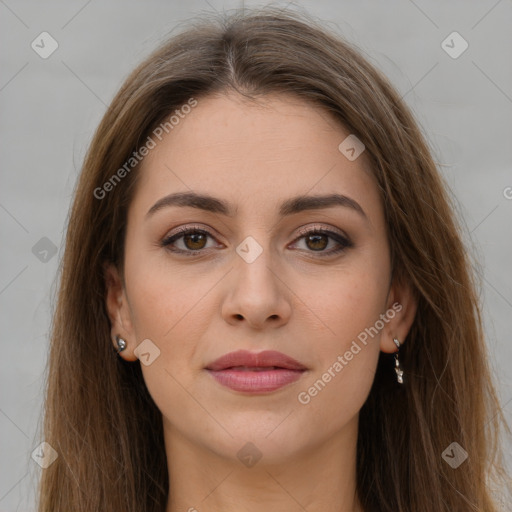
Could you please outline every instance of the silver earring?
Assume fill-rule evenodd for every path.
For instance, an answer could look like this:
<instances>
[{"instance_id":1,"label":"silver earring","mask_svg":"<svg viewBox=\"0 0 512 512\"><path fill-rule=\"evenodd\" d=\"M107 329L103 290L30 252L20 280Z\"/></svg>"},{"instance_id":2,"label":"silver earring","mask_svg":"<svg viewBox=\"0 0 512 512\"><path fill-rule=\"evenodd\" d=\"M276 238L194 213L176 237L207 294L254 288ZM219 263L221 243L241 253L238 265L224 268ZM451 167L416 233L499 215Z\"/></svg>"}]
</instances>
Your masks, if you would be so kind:
<instances>
[{"instance_id":1,"label":"silver earring","mask_svg":"<svg viewBox=\"0 0 512 512\"><path fill-rule=\"evenodd\" d=\"M119 353L120 352L126 349L127 345L126 341L123 339L118 335L116 335L116 340L118 348L117 352Z\"/></svg>"},{"instance_id":2,"label":"silver earring","mask_svg":"<svg viewBox=\"0 0 512 512\"><path fill-rule=\"evenodd\" d=\"M401 369L398 357L398 353L400 348L400 342L395 337L393 340L397 347L397 351L394 356L395 358L395 370L397 377L397 379L398 383L403 384L403 370Z\"/></svg>"}]
</instances>

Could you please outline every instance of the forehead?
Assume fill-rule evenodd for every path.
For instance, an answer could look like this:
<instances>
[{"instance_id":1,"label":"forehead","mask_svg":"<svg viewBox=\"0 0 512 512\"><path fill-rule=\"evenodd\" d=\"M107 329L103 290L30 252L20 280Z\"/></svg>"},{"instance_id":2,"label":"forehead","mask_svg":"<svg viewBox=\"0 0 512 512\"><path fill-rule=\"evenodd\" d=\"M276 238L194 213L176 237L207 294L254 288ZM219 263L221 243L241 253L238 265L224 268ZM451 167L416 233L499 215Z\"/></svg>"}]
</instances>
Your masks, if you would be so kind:
<instances>
[{"instance_id":1,"label":"forehead","mask_svg":"<svg viewBox=\"0 0 512 512\"><path fill-rule=\"evenodd\" d=\"M163 195L178 191L193 191L221 197L237 206L237 211L266 208L269 204L279 204L288 197L303 194L343 193L370 207L373 201L377 209L380 199L367 156L364 152L354 161L347 159L337 147L351 134L324 109L289 95L269 95L253 101L234 94L199 97L196 107L179 117L178 121L147 155L143 161L138 189L134 202L148 206Z\"/></svg>"}]
</instances>

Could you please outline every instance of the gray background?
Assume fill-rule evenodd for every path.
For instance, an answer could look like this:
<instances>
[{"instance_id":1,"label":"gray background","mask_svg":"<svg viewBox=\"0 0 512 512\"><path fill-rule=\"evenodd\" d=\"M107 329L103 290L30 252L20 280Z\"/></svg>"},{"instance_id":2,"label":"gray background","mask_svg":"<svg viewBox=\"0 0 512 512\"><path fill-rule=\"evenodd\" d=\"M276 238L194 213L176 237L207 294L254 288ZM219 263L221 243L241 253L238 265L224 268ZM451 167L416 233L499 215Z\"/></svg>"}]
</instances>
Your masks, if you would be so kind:
<instances>
[{"instance_id":1,"label":"gray background","mask_svg":"<svg viewBox=\"0 0 512 512\"><path fill-rule=\"evenodd\" d=\"M0 0L0 93L1 167L0 216L2 243L0 273L1 340L0 425L0 511L34 510L34 488L41 470L29 456L37 445L49 330L56 275L71 195L88 143L110 100L130 70L181 22L201 12L241 7L240 2L194 0L189 2L141 1L29 1ZM505 414L511 421L512 387L509 366L512 361L511 324L512 308L512 235L512 137L512 0L460 1L344 1L297 2L303 9L324 20L364 51L372 63L384 71L409 104L431 144L436 159L456 199L468 246L476 261L480 261L481 293L491 360ZM43 30L49 32L60 46L48 59L42 59L30 46ZM455 30L470 44L464 53L454 60L442 49L441 42ZM51 247L48 241L38 242L45 236L58 250L56 254L40 252ZM246 1L246 6L262 5ZM509 462L511 448L506 446Z\"/></svg>"}]
</instances>

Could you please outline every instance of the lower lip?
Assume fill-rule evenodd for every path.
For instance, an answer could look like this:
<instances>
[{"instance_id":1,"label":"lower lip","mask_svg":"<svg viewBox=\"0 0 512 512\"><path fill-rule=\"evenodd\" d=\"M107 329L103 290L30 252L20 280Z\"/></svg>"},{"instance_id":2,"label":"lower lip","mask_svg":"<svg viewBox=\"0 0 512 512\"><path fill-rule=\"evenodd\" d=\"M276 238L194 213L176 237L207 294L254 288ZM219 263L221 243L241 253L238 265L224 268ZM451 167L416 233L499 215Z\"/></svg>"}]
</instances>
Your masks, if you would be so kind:
<instances>
[{"instance_id":1,"label":"lower lip","mask_svg":"<svg viewBox=\"0 0 512 512\"><path fill-rule=\"evenodd\" d=\"M299 379L305 371L284 369L263 371L248 371L227 369L217 371L207 370L219 383L233 390L242 392L251 393L271 392L278 389Z\"/></svg>"}]
</instances>

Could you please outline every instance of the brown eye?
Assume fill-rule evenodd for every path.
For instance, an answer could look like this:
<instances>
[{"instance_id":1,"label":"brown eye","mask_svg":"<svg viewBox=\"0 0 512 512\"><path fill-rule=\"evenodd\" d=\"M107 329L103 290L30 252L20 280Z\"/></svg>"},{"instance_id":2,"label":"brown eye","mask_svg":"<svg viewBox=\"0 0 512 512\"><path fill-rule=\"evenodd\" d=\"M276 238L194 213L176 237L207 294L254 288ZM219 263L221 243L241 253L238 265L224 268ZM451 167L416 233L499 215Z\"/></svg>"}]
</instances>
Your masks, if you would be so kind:
<instances>
[{"instance_id":1,"label":"brown eye","mask_svg":"<svg viewBox=\"0 0 512 512\"><path fill-rule=\"evenodd\" d=\"M206 235L199 233L195 232L193 233L187 234L183 236L183 240L185 245L188 249L194 250L203 249L206 243Z\"/></svg>"},{"instance_id":2,"label":"brown eye","mask_svg":"<svg viewBox=\"0 0 512 512\"><path fill-rule=\"evenodd\" d=\"M344 251L349 248L353 247L353 243L346 237L338 233L329 230L313 229L302 231L302 236L296 239L296 243L304 238L305 252L317 252L320 257L333 255ZM334 247L329 250L326 250L332 241L334 243Z\"/></svg>"},{"instance_id":3,"label":"brown eye","mask_svg":"<svg viewBox=\"0 0 512 512\"><path fill-rule=\"evenodd\" d=\"M205 249L209 238L213 238L209 232L196 228L180 228L178 232L162 240L161 246L166 248L172 252L188 255L196 255L193 253L199 253ZM181 248L176 246L181 245Z\"/></svg>"},{"instance_id":4,"label":"brown eye","mask_svg":"<svg viewBox=\"0 0 512 512\"><path fill-rule=\"evenodd\" d=\"M306 249L303 249L307 252L312 252L325 257L339 253L353 246L353 243L346 237L338 233L327 230L312 229L308 231L304 231L295 243L303 238ZM207 247L208 238L214 238L209 232L198 228L189 227L179 229L178 232L162 240L161 246L167 248L169 251L189 256L200 255ZM334 248L327 250L331 242L334 242ZM181 248L177 246L181 244Z\"/></svg>"},{"instance_id":5,"label":"brown eye","mask_svg":"<svg viewBox=\"0 0 512 512\"><path fill-rule=\"evenodd\" d=\"M328 244L328 236L321 234L314 234L306 236L306 242L307 246L313 250L322 250L326 248Z\"/></svg>"}]
</instances>

